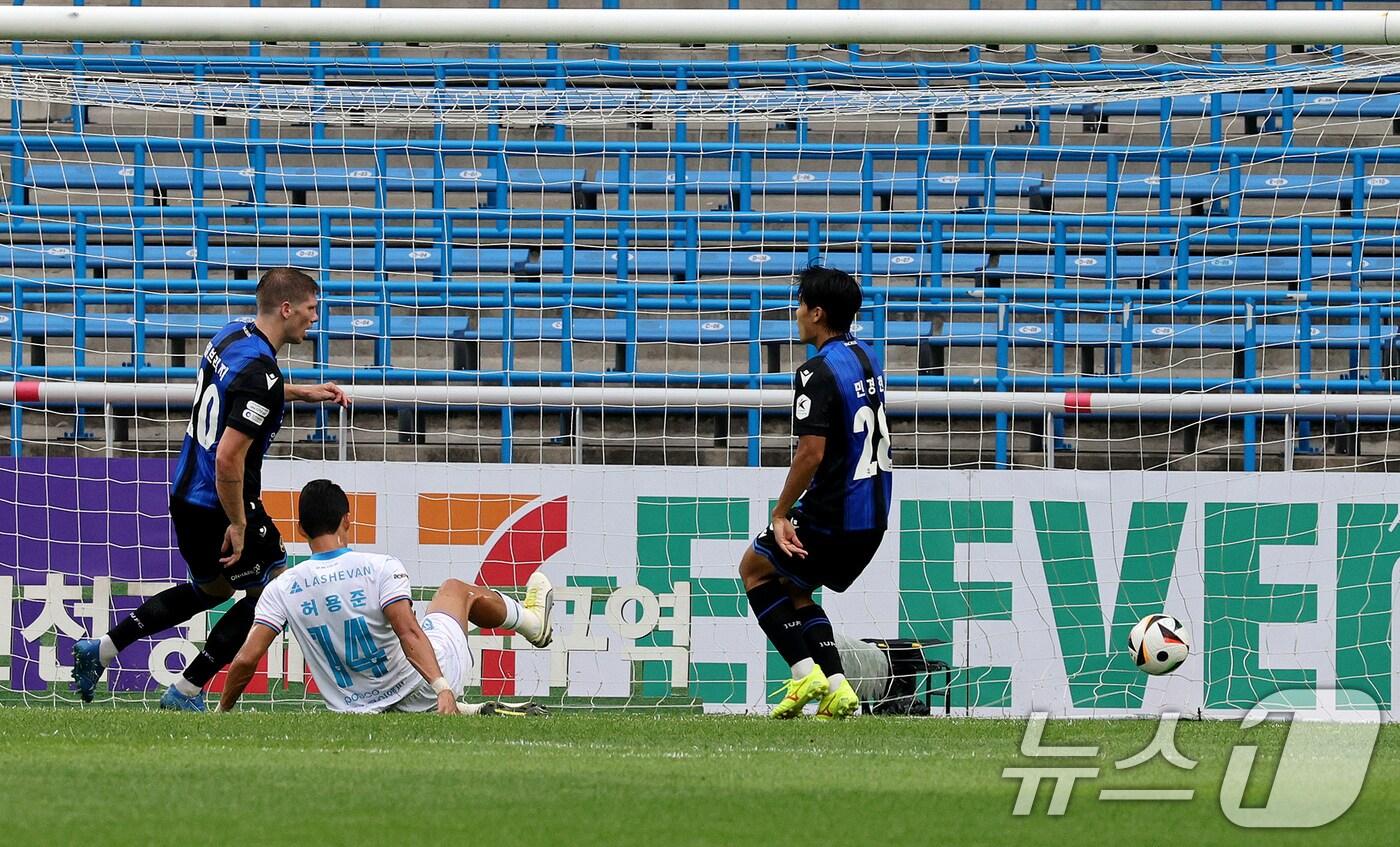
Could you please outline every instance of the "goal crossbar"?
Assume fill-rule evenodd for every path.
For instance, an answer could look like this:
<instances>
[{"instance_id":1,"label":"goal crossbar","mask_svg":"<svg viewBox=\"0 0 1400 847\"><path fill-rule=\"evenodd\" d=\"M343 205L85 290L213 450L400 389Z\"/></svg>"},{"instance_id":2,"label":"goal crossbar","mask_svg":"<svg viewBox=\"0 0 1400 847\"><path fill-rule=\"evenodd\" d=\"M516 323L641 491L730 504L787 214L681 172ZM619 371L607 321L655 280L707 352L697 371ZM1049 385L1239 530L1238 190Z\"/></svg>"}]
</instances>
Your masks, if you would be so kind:
<instances>
[{"instance_id":1,"label":"goal crossbar","mask_svg":"<svg viewBox=\"0 0 1400 847\"><path fill-rule=\"evenodd\" d=\"M217 41L491 43L592 43L688 44L695 43L808 44L842 43L962 45L984 43L1090 44L1318 44L1391 45L1400 43L1400 14L1387 11L1143 10L1021 11L979 10L799 10L479 9L402 8L397 9L170 7L13 7L0 7L0 38L15 41Z\"/></svg>"},{"instance_id":2,"label":"goal crossbar","mask_svg":"<svg viewBox=\"0 0 1400 847\"><path fill-rule=\"evenodd\" d=\"M1311 417L1400 416L1400 396L1381 394L1178 394L1122 392L987 392L890 390L886 396L886 407L893 412L909 414L1090 414L1163 415L1198 417L1257 415ZM714 409L789 408L793 395L791 389L683 388L620 386L576 386L362 385L345 385L346 392L356 403L475 407L574 408L626 411L685 408ZM45 381L0 382L0 406L14 404L52 409L107 405L122 407L144 405L189 407L194 397L187 383L112 383Z\"/></svg>"}]
</instances>

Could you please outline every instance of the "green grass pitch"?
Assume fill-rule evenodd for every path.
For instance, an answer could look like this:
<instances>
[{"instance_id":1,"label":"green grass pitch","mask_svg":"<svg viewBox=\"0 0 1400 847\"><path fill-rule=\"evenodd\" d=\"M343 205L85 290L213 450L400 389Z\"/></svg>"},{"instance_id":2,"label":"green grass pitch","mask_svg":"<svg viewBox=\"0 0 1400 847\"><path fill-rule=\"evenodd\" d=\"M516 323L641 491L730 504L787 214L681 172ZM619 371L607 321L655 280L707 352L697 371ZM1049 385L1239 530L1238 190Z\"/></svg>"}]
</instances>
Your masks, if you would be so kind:
<instances>
[{"instance_id":1,"label":"green grass pitch","mask_svg":"<svg viewBox=\"0 0 1400 847\"><path fill-rule=\"evenodd\" d=\"M1021 721L862 718L842 724L780 723L761 718L572 713L537 719L267 712L196 716L111 708L63 709L0 707L0 825L7 845L363 844L384 847L435 843L519 847L534 845L904 845L1176 843L1205 844L1366 844L1391 842L1400 792L1400 727L1383 727L1366 787L1348 814L1318 830L1253 832L1236 828L1219 812L1218 789L1232 745L1240 741L1261 747L1248 798L1262 805L1287 728L1276 724L1242 731L1235 722L1182 722L1177 737L1179 751L1201 764L1186 772L1159 759L1139 769L1115 773L1112 763L1144 748L1156 726L1146 721L1052 721L1044 744L1102 744L1098 765L1104 777L1077 785L1064 817L1045 817L1050 788L1043 786L1031 817L1011 816L1018 783L1000 777L1003 767L1044 763L1020 757ZM1096 802L1101 788L1195 788L1190 802Z\"/></svg>"}]
</instances>

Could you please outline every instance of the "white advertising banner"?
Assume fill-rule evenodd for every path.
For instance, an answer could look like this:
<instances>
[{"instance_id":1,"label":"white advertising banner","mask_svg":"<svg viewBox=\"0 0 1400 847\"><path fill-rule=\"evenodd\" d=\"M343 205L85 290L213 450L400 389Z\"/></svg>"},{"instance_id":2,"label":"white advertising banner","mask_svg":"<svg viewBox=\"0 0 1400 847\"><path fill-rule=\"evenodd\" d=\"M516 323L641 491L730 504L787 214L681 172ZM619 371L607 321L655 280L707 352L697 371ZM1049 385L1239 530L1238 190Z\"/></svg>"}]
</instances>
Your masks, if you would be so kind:
<instances>
[{"instance_id":1,"label":"white advertising banner","mask_svg":"<svg viewBox=\"0 0 1400 847\"><path fill-rule=\"evenodd\" d=\"M1384 474L1301 473L1283 474L899 470L886 542L849 592L819 596L838 632L854 638L909 638L951 668L948 688L937 674L934 711L1003 717L1038 710L1073 716L1138 715L1172 710L1234 717L1281 688L1316 692L1304 708L1330 713L1336 687L1364 692L1391 717L1397 669L1392 637L1400 540L1400 501ZM761 712L787 672L750 615L736 567L747 545L763 528L786 469L617 467L268 461L264 478L265 502L280 521L293 561L308 552L291 523L295 493L311 478L331 477L353 495L356 546L402 558L423 601L448 576L514 591L538 568L557 585L554 645L542 652L505 632L473 633L472 697L534 697L565 705ZM15 459L0 465L0 489L9 492L0 515L1 624L11 632L7 654L0 658L0 697L66 698L72 639L105 630L152 593L187 577L164 514L170 468L165 460ZM112 696L149 697L174 678L206 633L212 617L132 646L104 680ZM1126 647L1127 632L1143 616L1164 612L1185 622L1191 656L1171 675L1151 678L1137 669ZM275 652L252 691L297 702L316 702L295 644Z\"/></svg>"}]
</instances>

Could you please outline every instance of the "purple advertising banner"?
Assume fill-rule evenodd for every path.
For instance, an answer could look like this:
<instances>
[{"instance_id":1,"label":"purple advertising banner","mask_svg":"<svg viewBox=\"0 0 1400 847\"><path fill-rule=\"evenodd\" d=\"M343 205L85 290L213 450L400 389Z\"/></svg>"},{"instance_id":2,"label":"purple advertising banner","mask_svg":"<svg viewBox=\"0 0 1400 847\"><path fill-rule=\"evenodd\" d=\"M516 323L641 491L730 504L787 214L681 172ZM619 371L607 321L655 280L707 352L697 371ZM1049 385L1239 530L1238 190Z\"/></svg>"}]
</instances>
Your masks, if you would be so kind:
<instances>
[{"instance_id":1,"label":"purple advertising banner","mask_svg":"<svg viewBox=\"0 0 1400 847\"><path fill-rule=\"evenodd\" d=\"M8 626L8 668L0 667L0 689L28 692L67 692L73 642L80 637L102 634L152 593L188 578L184 563L175 548L168 513L169 480L174 464L164 459L0 458L0 596L9 595L0 614L0 625ZM185 659L178 649L165 648L155 655L156 641L146 640L126 650L107 676L112 691L154 690L153 662L177 671Z\"/></svg>"}]
</instances>

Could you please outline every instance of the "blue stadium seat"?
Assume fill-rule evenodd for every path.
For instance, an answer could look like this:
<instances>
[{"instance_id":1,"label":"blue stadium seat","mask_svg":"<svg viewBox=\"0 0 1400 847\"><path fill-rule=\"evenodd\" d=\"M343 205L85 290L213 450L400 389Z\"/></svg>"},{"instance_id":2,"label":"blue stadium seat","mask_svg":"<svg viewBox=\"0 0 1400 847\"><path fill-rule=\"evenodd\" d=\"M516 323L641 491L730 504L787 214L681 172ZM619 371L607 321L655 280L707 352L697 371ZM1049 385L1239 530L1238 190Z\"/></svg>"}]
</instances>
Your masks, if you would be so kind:
<instances>
[{"instance_id":1,"label":"blue stadium seat","mask_svg":"<svg viewBox=\"0 0 1400 847\"><path fill-rule=\"evenodd\" d=\"M1274 131L1276 121L1289 107L1282 91L1267 93L1227 93L1212 95L1192 95L1167 98L1167 116L1173 118L1241 115L1246 119L1246 132ZM1388 119L1393 121L1392 131L1400 134L1400 94L1340 94L1295 92L1292 99L1292 107L1296 115L1307 117L1352 119ZM1086 129L1104 130L1107 117L1157 117L1163 113L1163 97L1080 106ZM1213 106L1213 97L1218 104Z\"/></svg>"},{"instance_id":2,"label":"blue stadium seat","mask_svg":"<svg viewBox=\"0 0 1400 847\"><path fill-rule=\"evenodd\" d=\"M1060 175L1042 184L1041 193L1049 201L1064 198L1081 200L1106 197L1112 186L1119 197L1134 198L1149 198L1158 196L1163 190L1163 178L1154 174L1123 174L1115 181L1109 179L1106 173ZM1217 174L1175 176L1165 181L1168 196L1175 198L1206 199L1214 195Z\"/></svg>"},{"instance_id":3,"label":"blue stadium seat","mask_svg":"<svg viewBox=\"0 0 1400 847\"><path fill-rule=\"evenodd\" d=\"M1054 255L1017 253L1000 256L985 272L985 279L994 286L1005 280L1029 279L1048 280L1056 275L1056 261ZM1171 257L1120 255L1115 258L1116 264L1115 282L1126 281L1145 282L1169 278L1173 263ZM1108 282L1108 262L1104 255L1071 255L1066 257L1064 271L1065 278Z\"/></svg>"},{"instance_id":4,"label":"blue stadium seat","mask_svg":"<svg viewBox=\"0 0 1400 847\"><path fill-rule=\"evenodd\" d=\"M1353 200L1355 180L1349 176L1321 174L1245 174L1233 177L1230 173L1217 172L1208 174L1174 176L1167 178L1146 174L1126 174L1111 182L1105 174L1066 175L1044 183L1040 189L1042 208L1051 209L1057 199L1087 200L1107 198L1111 187L1120 198L1154 198L1165 192L1170 199L1187 199L1193 202L1192 214L1204 216L1207 203L1223 204L1238 199L1271 199L1326 200L1337 202L1343 212L1350 213ZM1400 200L1400 177L1376 174L1361 178L1362 199ZM1219 214L1236 213L1237 209L1228 210L1221 208Z\"/></svg>"},{"instance_id":5,"label":"blue stadium seat","mask_svg":"<svg viewBox=\"0 0 1400 847\"><path fill-rule=\"evenodd\" d=\"M1235 256L1189 256L1181 269L1190 282L1283 282L1295 289L1302 280L1345 279L1351 271L1351 260L1337 257L1314 256L1306 273L1300 256L1272 255L1239 255ZM1108 279L1108 258L1101 254L1072 254L1065 257L1063 275L1067 279L1110 282L1159 283L1165 287L1172 283L1178 270L1177 258L1161 256L1117 255L1114 279ZM985 273L988 282L995 285L1005 280L1025 279L1046 280L1056 277L1056 259L1052 254L1035 253L1002 255ZM1388 259L1377 259L1373 272L1378 279L1394 273L1398 263Z\"/></svg>"},{"instance_id":6,"label":"blue stadium seat","mask_svg":"<svg viewBox=\"0 0 1400 847\"><path fill-rule=\"evenodd\" d=\"M736 251L701 249L695 252L696 274L701 277L728 276L760 277L767 276L794 276L810 263L807 251L752 250ZM674 280L684 280L687 276L687 250L640 249L627 252L626 259L630 275L668 277ZM574 251L574 273L592 276L612 276L618 274L621 263L618 251L581 248ZM525 263L521 271L524 276L564 273L565 252L561 249L540 250L539 259Z\"/></svg>"},{"instance_id":7,"label":"blue stadium seat","mask_svg":"<svg viewBox=\"0 0 1400 847\"><path fill-rule=\"evenodd\" d=\"M1400 279L1400 258L1393 256L1385 257L1369 256L1361 259L1359 276L1362 283L1371 282L1378 282L1393 283ZM1351 260L1347 260L1347 268L1350 272L1355 265Z\"/></svg>"},{"instance_id":8,"label":"blue stadium seat","mask_svg":"<svg viewBox=\"0 0 1400 847\"><path fill-rule=\"evenodd\" d=\"M396 192L432 192L439 181L446 192L481 192L501 189L572 194L585 177L584 169L563 169L472 167L445 167L441 180L435 180L432 168L391 167L380 170L370 167L317 166L268 168L260 173L253 168L215 167L197 171L190 167L161 165L140 168L130 165L86 163L34 164L27 172L24 187L71 191L134 190L139 176L145 189L159 198L172 191L192 191L201 172L205 190L254 193L260 175L265 190L297 194L294 203L304 204L308 193L318 191L345 191L374 192L377 187Z\"/></svg>"},{"instance_id":9,"label":"blue stadium seat","mask_svg":"<svg viewBox=\"0 0 1400 847\"><path fill-rule=\"evenodd\" d=\"M79 258L77 249L72 244L0 244L0 268L54 270L75 268ZM81 252L89 267L99 270L109 267L130 267L132 263L133 249L129 247L90 247Z\"/></svg>"},{"instance_id":10,"label":"blue stadium seat","mask_svg":"<svg viewBox=\"0 0 1400 847\"><path fill-rule=\"evenodd\" d=\"M671 194L681 187L692 194L736 196L746 187L760 195L830 196L860 196L866 181L859 170L823 170L753 171L747 183L739 171L708 171L688 172L679 181L672 170L633 170L625 180L618 169L600 169L593 179L583 181L579 187L587 208L596 208L599 194L616 194L623 188L642 194ZM928 196L985 197L989 183L997 196L1036 197L1043 179L1039 173L999 173L990 179L982 175L958 172L926 172L923 189ZM881 208L888 208L892 196L916 196L919 191L919 179L913 172L875 172L869 183L872 196L881 201Z\"/></svg>"},{"instance_id":11,"label":"blue stadium seat","mask_svg":"<svg viewBox=\"0 0 1400 847\"><path fill-rule=\"evenodd\" d=\"M93 313L82 316L47 312L25 311L19 318L21 336L40 343L57 338L74 338L79 326L87 338L130 339L136 338L136 319L131 313ZM142 322L145 337L181 342L172 347L172 355L184 356L187 341L210 338L231 320L253 321L251 317L232 317L226 313L211 312L190 314L152 312L146 314ZM471 320L465 316L423 315L390 315L387 337L391 339L452 339L466 333L471 328ZM326 321L313 326L309 334L337 340L375 340L385 337L382 317L376 314L332 314ZM0 338L12 337L15 324L13 309L0 312ZM43 354L41 347L34 349L35 364L42 364ZM387 364L379 361L377 349L375 366Z\"/></svg>"},{"instance_id":12,"label":"blue stadium seat","mask_svg":"<svg viewBox=\"0 0 1400 847\"><path fill-rule=\"evenodd\" d=\"M1305 341L1315 348L1360 351L1376 348L1382 355L1384 367L1391 367L1400 339L1400 329L1384 325L1377 333L1367 326L1345 325L1314 325L1304 339L1299 324L1258 322L1252 330L1237 322L1194 324L1170 324L1134 323L1129 329L1118 323L1085 323L1066 321L1058 338L1054 323L1013 323L947 322L927 340L933 351L932 370L943 374L946 364L946 349L956 347L984 348L998 351L998 367L1009 367L1003 351L1013 347L1047 348L1057 344L1081 350L1081 373L1095 373L1095 351L1104 350L1106 358L1114 348L1132 347L1139 348L1214 349L1235 351L1235 377L1248 379L1242 354L1246 348L1299 348Z\"/></svg>"},{"instance_id":13,"label":"blue stadium seat","mask_svg":"<svg viewBox=\"0 0 1400 847\"><path fill-rule=\"evenodd\" d=\"M751 321L707 318L642 318L635 321L635 336L629 337L628 322L622 318L589 318L573 320L566 338L564 318L514 318L510 323L510 340L518 342L562 342L566 340L618 344L614 357L615 370L625 370L627 344L634 342L641 344L667 343L696 345L746 343L758 340L767 350L768 372L779 371L782 346L796 343L796 325L793 321L760 320L758 336L755 340ZM462 342L459 353L454 355L454 367L475 371L480 366L479 343L506 341L506 321L502 318L482 318L475 326L458 331L453 338ZM932 329L931 321L886 321L882 337L872 337L873 325L865 322L855 322L851 329L869 340L880 340L897 345L921 345Z\"/></svg>"},{"instance_id":14,"label":"blue stadium seat","mask_svg":"<svg viewBox=\"0 0 1400 847\"><path fill-rule=\"evenodd\" d=\"M323 261L320 247L233 246L208 248L205 257L205 267L246 272L281 266L342 271L376 271L435 273L441 268L442 252L441 248L384 248L382 267L377 267L376 247L332 248ZM82 251L72 244L37 245L0 245L0 268L46 269L69 269L77 267L80 258L92 271L134 267L134 249L130 246L91 246ZM453 248L450 255L452 272L510 273L529 256L526 248ZM142 260L147 268L191 270L197 266L199 254L197 248L181 246L155 246L142 249Z\"/></svg>"},{"instance_id":15,"label":"blue stadium seat","mask_svg":"<svg viewBox=\"0 0 1400 847\"><path fill-rule=\"evenodd\" d=\"M741 251L719 250L702 247L694 253L696 277L788 277L797 275L812 262L809 252L758 249ZM941 267L936 272L930 252L872 253L870 273L877 276L905 276L930 277L937 273L958 277L978 276L987 265L987 254L943 253ZM628 271L631 276L665 277L686 282L688 250L639 249L627 252ZM613 276L619 273L621 256L617 250L576 248L574 252L574 273L588 276ZM517 273L523 277L563 274L566 255L564 249L542 249L538 257L522 264ZM822 263L853 273L859 272L860 256L854 253L829 253L818 258Z\"/></svg>"},{"instance_id":16,"label":"blue stadium seat","mask_svg":"<svg viewBox=\"0 0 1400 847\"><path fill-rule=\"evenodd\" d=\"M79 323L87 337L122 339L135 337L136 321L131 313L92 313L81 316L47 312L25 311L20 319L22 335L27 338L72 338ZM236 318L217 313L183 314L148 313L141 322L148 338L195 339L211 337L231 320L253 321L251 317ZM472 322L466 317L392 315L388 335L392 338L448 339L466 331ZM312 335L324 334L335 339L377 338L383 335L382 319L378 315L366 314L346 315L332 314L326 322L316 324L311 330ZM10 337L14 327L13 312L7 309L0 316L0 337Z\"/></svg>"},{"instance_id":17,"label":"blue stadium seat","mask_svg":"<svg viewBox=\"0 0 1400 847\"><path fill-rule=\"evenodd\" d=\"M913 252L872 252L868 274L875 276L915 276L921 279L928 279L937 274L952 278L977 278L984 272L990 260L987 253L943 253L939 264L935 267L935 258L929 251ZM861 273L859 253L826 253L820 259L826 266L836 268L854 274Z\"/></svg>"}]
</instances>

